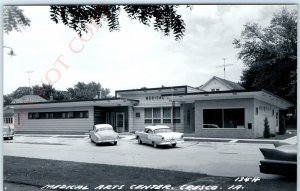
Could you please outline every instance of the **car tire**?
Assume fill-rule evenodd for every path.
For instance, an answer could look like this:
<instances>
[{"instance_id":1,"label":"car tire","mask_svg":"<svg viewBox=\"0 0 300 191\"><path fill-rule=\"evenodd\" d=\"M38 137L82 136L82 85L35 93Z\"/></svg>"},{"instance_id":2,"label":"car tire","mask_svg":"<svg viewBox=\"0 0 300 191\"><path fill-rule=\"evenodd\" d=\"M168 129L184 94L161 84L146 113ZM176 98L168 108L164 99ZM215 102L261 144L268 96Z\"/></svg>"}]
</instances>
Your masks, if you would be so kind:
<instances>
[{"instance_id":1,"label":"car tire","mask_svg":"<svg viewBox=\"0 0 300 191\"><path fill-rule=\"evenodd\" d=\"M138 142L139 144L143 144L139 136L138 138Z\"/></svg>"},{"instance_id":2,"label":"car tire","mask_svg":"<svg viewBox=\"0 0 300 191\"><path fill-rule=\"evenodd\" d=\"M117 141L114 141L113 145L117 145Z\"/></svg>"},{"instance_id":3,"label":"car tire","mask_svg":"<svg viewBox=\"0 0 300 191\"><path fill-rule=\"evenodd\" d=\"M13 137L10 137L10 140L13 140Z\"/></svg>"},{"instance_id":4,"label":"car tire","mask_svg":"<svg viewBox=\"0 0 300 191\"><path fill-rule=\"evenodd\" d=\"M176 143L171 145L172 147L176 147Z\"/></svg>"},{"instance_id":5,"label":"car tire","mask_svg":"<svg viewBox=\"0 0 300 191\"><path fill-rule=\"evenodd\" d=\"M153 143L153 147L156 148L159 146L154 142Z\"/></svg>"}]
</instances>

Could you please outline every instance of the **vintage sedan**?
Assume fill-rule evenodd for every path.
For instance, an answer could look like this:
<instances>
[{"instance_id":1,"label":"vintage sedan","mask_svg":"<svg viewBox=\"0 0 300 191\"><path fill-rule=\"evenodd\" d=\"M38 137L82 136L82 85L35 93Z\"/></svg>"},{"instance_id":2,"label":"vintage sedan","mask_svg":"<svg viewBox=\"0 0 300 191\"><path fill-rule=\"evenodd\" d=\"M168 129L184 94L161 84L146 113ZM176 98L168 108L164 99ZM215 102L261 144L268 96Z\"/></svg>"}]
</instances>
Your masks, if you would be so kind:
<instances>
[{"instance_id":1,"label":"vintage sedan","mask_svg":"<svg viewBox=\"0 0 300 191\"><path fill-rule=\"evenodd\" d=\"M277 148L272 149L266 148L260 148L260 149L265 159L260 161L260 172L268 174L275 174L287 176L291 176L296 177L297 171L297 144L285 144L287 145L282 145L277 147Z\"/></svg>"},{"instance_id":2,"label":"vintage sedan","mask_svg":"<svg viewBox=\"0 0 300 191\"><path fill-rule=\"evenodd\" d=\"M15 134L14 130L13 126L12 126L8 124L3 124L3 138L6 139L12 140L14 136L14 132Z\"/></svg>"},{"instance_id":3,"label":"vintage sedan","mask_svg":"<svg viewBox=\"0 0 300 191\"><path fill-rule=\"evenodd\" d=\"M116 145L119 137L118 133L116 133L111 125L107 124L96 124L98 125L94 125L93 129L89 132L89 136L92 142L96 143L96 145L99 145L101 143L111 143L115 145Z\"/></svg>"},{"instance_id":4,"label":"vintage sedan","mask_svg":"<svg viewBox=\"0 0 300 191\"><path fill-rule=\"evenodd\" d=\"M146 126L143 132L136 132L135 134L137 139L140 144L146 143L144 144L150 144L154 146L155 147L162 145L169 145L173 147L175 147L177 143L183 143L184 141L183 137L183 133L173 132L171 128L167 126L161 125L159 125L155 126Z\"/></svg>"}]
</instances>

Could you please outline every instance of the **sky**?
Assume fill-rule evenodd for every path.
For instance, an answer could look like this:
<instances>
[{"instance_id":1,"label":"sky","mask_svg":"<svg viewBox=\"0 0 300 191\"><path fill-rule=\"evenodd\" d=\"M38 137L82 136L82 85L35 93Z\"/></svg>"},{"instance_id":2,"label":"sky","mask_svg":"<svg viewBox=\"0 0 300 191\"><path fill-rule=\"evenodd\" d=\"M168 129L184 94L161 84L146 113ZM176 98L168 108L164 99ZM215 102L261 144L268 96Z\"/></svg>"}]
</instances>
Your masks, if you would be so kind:
<instances>
[{"instance_id":1,"label":"sky","mask_svg":"<svg viewBox=\"0 0 300 191\"><path fill-rule=\"evenodd\" d=\"M4 45L12 47L16 55L12 57L6 54L10 51L4 48L4 94L11 93L19 87L46 84L50 83L58 90L65 90L78 82L88 83L93 81L101 84L103 88L109 88L113 96L115 90L134 89L144 87L151 88L155 87L187 85L197 87L203 84L213 76L224 77L223 68L218 66L222 65L226 57L225 64L233 64L226 68L226 79L238 83L245 67L242 61L237 58L238 49L234 48L233 42L234 38L239 38L246 22L257 23L263 27L268 26L273 15L283 7L296 10L296 6L270 5L194 5L192 10L183 6L178 10L186 24L186 30L182 40L176 41L172 35L166 37L160 32L155 31L152 26L148 27L135 20L130 20L123 11L120 15L120 32L110 32L106 26L99 28L90 25L90 33L84 35L82 41L74 31L61 23L57 24L51 20L48 6L23 6L24 13L31 21L31 26L24 29L20 32L13 32L8 35L4 34ZM27 77L30 76L30 84ZM32 71L29 76L28 71Z\"/></svg>"}]
</instances>

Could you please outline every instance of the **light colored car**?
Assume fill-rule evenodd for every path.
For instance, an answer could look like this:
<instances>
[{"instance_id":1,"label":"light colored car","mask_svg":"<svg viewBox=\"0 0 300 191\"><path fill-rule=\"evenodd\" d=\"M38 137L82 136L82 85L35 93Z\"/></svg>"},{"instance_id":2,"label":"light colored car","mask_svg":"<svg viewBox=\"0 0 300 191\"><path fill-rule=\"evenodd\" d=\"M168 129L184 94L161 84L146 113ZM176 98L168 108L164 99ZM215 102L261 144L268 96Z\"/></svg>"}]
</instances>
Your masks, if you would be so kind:
<instances>
[{"instance_id":1,"label":"light colored car","mask_svg":"<svg viewBox=\"0 0 300 191\"><path fill-rule=\"evenodd\" d=\"M203 128L218 128L220 127L216 124L203 124Z\"/></svg>"},{"instance_id":2,"label":"light colored car","mask_svg":"<svg viewBox=\"0 0 300 191\"><path fill-rule=\"evenodd\" d=\"M14 129L11 125L7 124L4 124L3 127L3 138L6 139L12 140L14 136Z\"/></svg>"},{"instance_id":3,"label":"light colored car","mask_svg":"<svg viewBox=\"0 0 300 191\"><path fill-rule=\"evenodd\" d=\"M150 144L154 146L155 147L162 145L169 145L173 147L175 147L177 143L183 143L184 141L183 137L183 133L175 132L173 132L171 128L167 126L161 125L159 125L155 126L146 126L143 132L136 132L135 134L137 139L140 144L146 143L144 144Z\"/></svg>"},{"instance_id":4,"label":"light colored car","mask_svg":"<svg viewBox=\"0 0 300 191\"><path fill-rule=\"evenodd\" d=\"M260 172L268 174L275 174L287 176L291 176L296 177L297 173L297 144L285 144L287 145L282 145L277 147L277 148L272 149L268 148L260 148L260 150L264 156L264 160L261 160L260 163L259 168L260 166Z\"/></svg>"},{"instance_id":5,"label":"light colored car","mask_svg":"<svg viewBox=\"0 0 300 191\"><path fill-rule=\"evenodd\" d=\"M92 142L96 143L96 145L100 144L101 143L111 143L115 145L117 144L118 138L119 138L118 133L116 133L111 125L107 124L96 124L98 125L94 125L93 129L89 132L89 136Z\"/></svg>"}]
</instances>

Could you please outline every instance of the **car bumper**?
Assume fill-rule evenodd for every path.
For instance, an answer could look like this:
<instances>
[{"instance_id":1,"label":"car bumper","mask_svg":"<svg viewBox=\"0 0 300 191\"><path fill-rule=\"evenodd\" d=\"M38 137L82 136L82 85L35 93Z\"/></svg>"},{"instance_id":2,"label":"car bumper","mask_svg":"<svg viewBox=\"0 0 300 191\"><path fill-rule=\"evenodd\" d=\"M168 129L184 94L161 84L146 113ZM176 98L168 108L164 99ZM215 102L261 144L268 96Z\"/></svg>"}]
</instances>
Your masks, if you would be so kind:
<instances>
[{"instance_id":1,"label":"car bumper","mask_svg":"<svg viewBox=\"0 0 300 191\"><path fill-rule=\"evenodd\" d=\"M261 173L270 174L286 175L291 176L296 176L297 172L297 162L295 161L289 161L271 160L263 160L261 161L259 166L260 170Z\"/></svg>"},{"instance_id":2,"label":"car bumper","mask_svg":"<svg viewBox=\"0 0 300 191\"><path fill-rule=\"evenodd\" d=\"M7 138L15 136L12 134L3 134L3 138Z\"/></svg>"},{"instance_id":3,"label":"car bumper","mask_svg":"<svg viewBox=\"0 0 300 191\"><path fill-rule=\"evenodd\" d=\"M157 144L159 145L170 145L180 143L184 143L184 140L182 139L178 140L172 140L164 141Z\"/></svg>"},{"instance_id":4,"label":"car bumper","mask_svg":"<svg viewBox=\"0 0 300 191\"><path fill-rule=\"evenodd\" d=\"M116 142L119 140L117 139L107 139L103 140L99 140L95 142L97 143L109 143Z\"/></svg>"}]
</instances>

